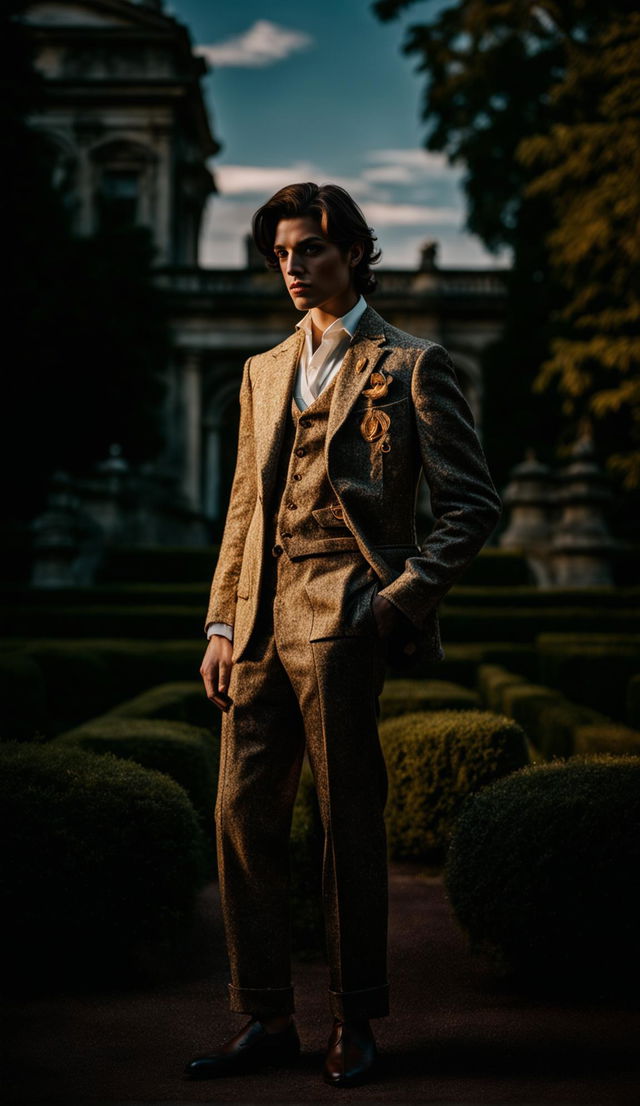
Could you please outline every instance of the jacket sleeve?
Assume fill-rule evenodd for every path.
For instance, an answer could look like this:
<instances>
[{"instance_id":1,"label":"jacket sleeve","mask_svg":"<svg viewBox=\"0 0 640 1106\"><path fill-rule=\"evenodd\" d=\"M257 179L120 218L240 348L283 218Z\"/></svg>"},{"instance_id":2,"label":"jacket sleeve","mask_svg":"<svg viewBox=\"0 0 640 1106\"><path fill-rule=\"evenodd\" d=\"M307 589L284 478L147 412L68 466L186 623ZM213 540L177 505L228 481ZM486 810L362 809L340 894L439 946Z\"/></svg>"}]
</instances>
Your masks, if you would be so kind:
<instances>
[{"instance_id":1,"label":"jacket sleeve","mask_svg":"<svg viewBox=\"0 0 640 1106\"><path fill-rule=\"evenodd\" d=\"M497 524L502 510L501 500L490 476L484 453L475 429L473 414L459 386L451 358L442 346L434 344L419 353L412 376L412 395L422 467L430 490L434 525L420 552L408 559L401 575L378 593L394 604L420 630L424 629L425 620L458 577L476 556Z\"/></svg>"},{"instance_id":2,"label":"jacket sleeve","mask_svg":"<svg viewBox=\"0 0 640 1106\"><path fill-rule=\"evenodd\" d=\"M245 363L240 391L240 416L237 457L229 504L216 567L211 585L209 603L205 620L205 630L210 622L221 622L233 627L237 599L236 592L247 534L257 499L257 479L250 365L251 357Z\"/></svg>"}]
</instances>

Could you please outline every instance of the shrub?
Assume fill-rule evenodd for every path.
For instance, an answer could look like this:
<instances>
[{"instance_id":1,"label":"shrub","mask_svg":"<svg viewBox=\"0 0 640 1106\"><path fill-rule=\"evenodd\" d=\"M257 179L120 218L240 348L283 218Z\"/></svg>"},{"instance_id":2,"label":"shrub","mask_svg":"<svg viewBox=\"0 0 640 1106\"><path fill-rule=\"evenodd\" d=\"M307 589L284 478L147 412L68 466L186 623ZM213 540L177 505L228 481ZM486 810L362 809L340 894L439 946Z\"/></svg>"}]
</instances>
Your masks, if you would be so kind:
<instances>
[{"instance_id":1,"label":"shrub","mask_svg":"<svg viewBox=\"0 0 640 1106\"><path fill-rule=\"evenodd\" d=\"M593 996L595 989L612 985L632 989L640 977L640 960L637 936L637 873L640 868L640 759L603 756L528 767L470 797L461 810L447 859L445 878L451 904L475 951L488 953L499 970L534 981L580 987Z\"/></svg>"},{"instance_id":2,"label":"shrub","mask_svg":"<svg viewBox=\"0 0 640 1106\"><path fill-rule=\"evenodd\" d=\"M540 704L537 727L538 733L537 746L545 759L564 758L572 756L576 750L574 737L579 726L595 724L607 726L611 724L610 720L587 707L573 703L563 697Z\"/></svg>"},{"instance_id":3,"label":"shrub","mask_svg":"<svg viewBox=\"0 0 640 1106\"><path fill-rule=\"evenodd\" d=\"M45 737L47 728L46 689L41 669L33 659L19 652L2 652L0 656L0 740L12 740L25 741Z\"/></svg>"},{"instance_id":4,"label":"shrub","mask_svg":"<svg viewBox=\"0 0 640 1106\"><path fill-rule=\"evenodd\" d=\"M167 683L151 688L132 699L119 704L110 711L108 715L135 718L158 719L183 722L203 728L220 730L221 714L218 708L214 706L206 696L202 680Z\"/></svg>"},{"instance_id":5,"label":"shrub","mask_svg":"<svg viewBox=\"0 0 640 1106\"><path fill-rule=\"evenodd\" d=\"M640 729L640 673L636 673L630 679L627 686L626 700L627 722L633 728Z\"/></svg>"},{"instance_id":6,"label":"shrub","mask_svg":"<svg viewBox=\"0 0 640 1106\"><path fill-rule=\"evenodd\" d=\"M26 655L36 662L43 674L46 690L50 732L55 733L83 719L102 712L112 703L114 691L110 684L108 666L105 659L85 644L42 641L25 650Z\"/></svg>"},{"instance_id":7,"label":"shrub","mask_svg":"<svg viewBox=\"0 0 640 1106\"><path fill-rule=\"evenodd\" d=\"M381 717L383 719L414 711L434 709L472 709L478 706L478 699L476 694L468 689L459 685L441 680L393 679L386 682L380 701Z\"/></svg>"},{"instance_id":8,"label":"shrub","mask_svg":"<svg viewBox=\"0 0 640 1106\"><path fill-rule=\"evenodd\" d=\"M599 634L574 637L559 635L539 635L538 644L542 682L559 690L570 699L579 702L621 722L625 721L625 700L627 684L640 665L640 638L636 635Z\"/></svg>"},{"instance_id":9,"label":"shrub","mask_svg":"<svg viewBox=\"0 0 640 1106\"><path fill-rule=\"evenodd\" d=\"M184 790L166 776L109 755L98 756L56 743L41 745L9 743L0 748L0 803L4 856L1 886L4 933L5 978L22 989L62 981L127 980L134 969L140 949L150 942L173 943L190 917L202 873L197 818Z\"/></svg>"},{"instance_id":10,"label":"shrub","mask_svg":"<svg viewBox=\"0 0 640 1106\"><path fill-rule=\"evenodd\" d=\"M478 669L477 676L477 684L482 702L488 709L498 712L502 712L503 692L507 687L518 686L526 682L523 677L512 672L497 664L481 664Z\"/></svg>"},{"instance_id":11,"label":"shrub","mask_svg":"<svg viewBox=\"0 0 640 1106\"><path fill-rule=\"evenodd\" d=\"M562 702L563 698L560 694L552 689L537 685L522 682L504 687L502 693L502 708L505 714L512 718L520 724L536 747L540 746L541 737L540 722L540 715L543 708Z\"/></svg>"},{"instance_id":12,"label":"shrub","mask_svg":"<svg viewBox=\"0 0 640 1106\"><path fill-rule=\"evenodd\" d=\"M179 680L197 680L199 668L206 645L204 634L201 640L131 640L94 638L57 640L43 639L10 644L11 649L35 661L42 671L45 683L52 732L59 733L80 722L100 714L127 699L161 683Z\"/></svg>"},{"instance_id":13,"label":"shrub","mask_svg":"<svg viewBox=\"0 0 640 1106\"><path fill-rule=\"evenodd\" d=\"M124 759L134 761L143 766L165 773L183 787L195 808L207 845L206 854L212 867L214 857L215 825L214 813L219 765L219 738L207 730L179 722L158 719L130 718L109 714L90 721L56 739L56 745L79 748L95 753L110 753Z\"/></svg>"},{"instance_id":14,"label":"shrub","mask_svg":"<svg viewBox=\"0 0 640 1106\"><path fill-rule=\"evenodd\" d=\"M397 859L411 859L438 862L442 860L461 803L467 795L528 762L526 738L521 728L509 718L484 711L443 711L430 713L414 713L387 720L380 725L380 735L389 775L389 793L386 815L390 856Z\"/></svg>"},{"instance_id":15,"label":"shrub","mask_svg":"<svg viewBox=\"0 0 640 1106\"><path fill-rule=\"evenodd\" d=\"M625 725L613 722L607 719L596 722L592 721L587 723L578 725L574 732L574 752L590 755L602 753L608 753L622 755L640 755L640 732L631 729Z\"/></svg>"}]
</instances>

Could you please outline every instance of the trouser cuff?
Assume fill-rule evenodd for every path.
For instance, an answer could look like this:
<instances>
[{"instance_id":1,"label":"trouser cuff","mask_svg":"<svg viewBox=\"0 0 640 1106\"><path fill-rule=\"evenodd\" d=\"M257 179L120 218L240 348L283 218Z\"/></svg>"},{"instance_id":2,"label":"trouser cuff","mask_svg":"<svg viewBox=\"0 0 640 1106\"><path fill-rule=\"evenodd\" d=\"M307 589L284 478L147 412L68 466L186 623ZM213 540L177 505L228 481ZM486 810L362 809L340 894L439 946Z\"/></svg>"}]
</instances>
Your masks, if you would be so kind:
<instances>
[{"instance_id":1,"label":"trouser cuff","mask_svg":"<svg viewBox=\"0 0 640 1106\"><path fill-rule=\"evenodd\" d=\"M348 991L338 992L329 990L330 1010L334 1017L344 1020L355 1018L370 1018L383 1017L389 1015L389 984L355 991Z\"/></svg>"},{"instance_id":2,"label":"trouser cuff","mask_svg":"<svg viewBox=\"0 0 640 1106\"><path fill-rule=\"evenodd\" d=\"M240 988L228 983L230 1010L233 1012L254 1014L258 1016L289 1014L294 1012L293 986L282 988Z\"/></svg>"}]
</instances>

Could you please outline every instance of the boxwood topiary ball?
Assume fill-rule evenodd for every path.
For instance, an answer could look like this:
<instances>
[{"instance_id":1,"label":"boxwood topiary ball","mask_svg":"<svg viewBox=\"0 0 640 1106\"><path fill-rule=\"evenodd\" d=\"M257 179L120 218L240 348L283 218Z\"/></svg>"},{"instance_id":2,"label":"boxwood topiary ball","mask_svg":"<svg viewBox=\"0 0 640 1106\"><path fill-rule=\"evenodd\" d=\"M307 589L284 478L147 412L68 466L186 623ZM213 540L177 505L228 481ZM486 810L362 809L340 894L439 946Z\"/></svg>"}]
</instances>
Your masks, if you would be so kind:
<instances>
[{"instance_id":1,"label":"boxwood topiary ball","mask_svg":"<svg viewBox=\"0 0 640 1106\"><path fill-rule=\"evenodd\" d=\"M475 951L487 953L501 971L539 983L583 990L633 988L640 980L639 914L637 884L640 867L640 759L636 757L581 757L529 767L470 797L462 809L447 858L446 884L452 906Z\"/></svg>"},{"instance_id":2,"label":"boxwood topiary ball","mask_svg":"<svg viewBox=\"0 0 640 1106\"><path fill-rule=\"evenodd\" d=\"M529 756L525 734L518 724L505 716L478 710L442 710L411 713L381 722L380 734L389 776L389 793L386 810L386 820L390 854L394 859L419 860L438 863L443 861L452 830L462 802L469 794L528 763Z\"/></svg>"}]
</instances>

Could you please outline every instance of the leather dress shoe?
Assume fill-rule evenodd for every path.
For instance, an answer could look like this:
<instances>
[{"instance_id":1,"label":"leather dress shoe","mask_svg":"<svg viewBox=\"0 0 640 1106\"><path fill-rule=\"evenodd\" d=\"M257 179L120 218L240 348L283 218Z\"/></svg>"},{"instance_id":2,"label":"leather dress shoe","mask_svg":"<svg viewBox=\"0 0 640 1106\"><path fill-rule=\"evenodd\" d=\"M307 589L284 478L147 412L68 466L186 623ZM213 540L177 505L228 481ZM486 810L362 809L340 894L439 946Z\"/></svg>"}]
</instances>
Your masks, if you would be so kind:
<instances>
[{"instance_id":1,"label":"leather dress shoe","mask_svg":"<svg viewBox=\"0 0 640 1106\"><path fill-rule=\"evenodd\" d=\"M328 1044L328 1049L324 1065L323 1076L325 1082L337 1087L353 1086L366 1081L372 1072L377 1059L377 1051L373 1033L367 1020L343 1021L336 1020Z\"/></svg>"},{"instance_id":2,"label":"leather dress shoe","mask_svg":"<svg viewBox=\"0 0 640 1106\"><path fill-rule=\"evenodd\" d=\"M185 1074L192 1079L206 1079L252 1071L264 1065L285 1066L296 1061L300 1052L300 1040L293 1020L286 1029L278 1032L268 1032L258 1018L253 1017L236 1035L226 1042L214 1053L192 1059L185 1069Z\"/></svg>"}]
</instances>

